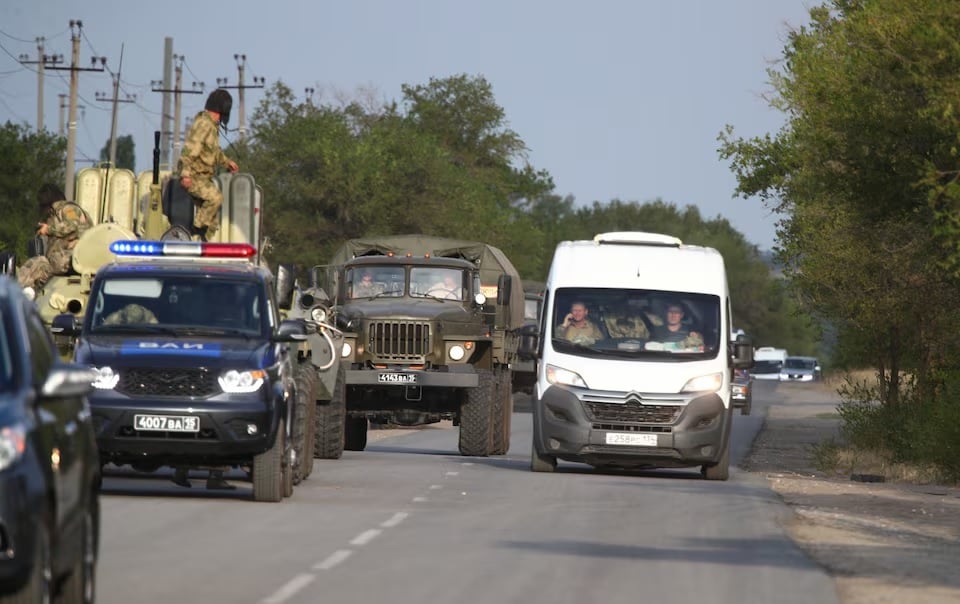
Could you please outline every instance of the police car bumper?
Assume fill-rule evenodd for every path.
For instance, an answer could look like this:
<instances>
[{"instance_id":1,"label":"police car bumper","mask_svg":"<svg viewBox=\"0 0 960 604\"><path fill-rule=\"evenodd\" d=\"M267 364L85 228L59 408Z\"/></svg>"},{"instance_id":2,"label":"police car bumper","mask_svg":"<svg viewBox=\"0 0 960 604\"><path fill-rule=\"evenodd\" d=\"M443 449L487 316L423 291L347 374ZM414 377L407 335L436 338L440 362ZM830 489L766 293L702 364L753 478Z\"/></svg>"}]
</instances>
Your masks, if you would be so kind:
<instances>
[{"instance_id":1,"label":"police car bumper","mask_svg":"<svg viewBox=\"0 0 960 604\"><path fill-rule=\"evenodd\" d=\"M276 438L278 413L274 409L277 402L269 399L261 392L250 394L222 394L200 400L173 401L159 397L131 398L112 391L96 391L89 396L101 463L158 465L195 464L239 465L250 462L254 456L270 449Z\"/></svg>"},{"instance_id":2,"label":"police car bumper","mask_svg":"<svg viewBox=\"0 0 960 604\"><path fill-rule=\"evenodd\" d=\"M626 467L688 467L717 462L729 437L726 433L730 424L727 420L731 410L725 407L720 397L714 393L697 396L681 407L670 421L630 421L631 414L612 410L609 417L592 416L575 393L565 388L549 386L541 399L534 402L534 446L542 453L564 460L581 462L597 466L607 465Z\"/></svg>"}]
</instances>

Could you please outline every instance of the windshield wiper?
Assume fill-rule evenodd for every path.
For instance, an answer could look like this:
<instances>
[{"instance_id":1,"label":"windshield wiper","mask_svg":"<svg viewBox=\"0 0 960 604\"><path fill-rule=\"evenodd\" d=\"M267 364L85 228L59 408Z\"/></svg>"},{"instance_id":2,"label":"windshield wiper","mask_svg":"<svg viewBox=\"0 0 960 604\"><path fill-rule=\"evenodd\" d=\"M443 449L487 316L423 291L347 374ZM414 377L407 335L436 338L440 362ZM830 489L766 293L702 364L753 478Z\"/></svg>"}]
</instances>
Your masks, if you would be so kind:
<instances>
[{"instance_id":1,"label":"windshield wiper","mask_svg":"<svg viewBox=\"0 0 960 604\"><path fill-rule=\"evenodd\" d=\"M249 339L254 336L250 331L237 328L204 326L192 326L190 327L179 327L172 330L178 335L199 335L243 337Z\"/></svg>"}]
</instances>

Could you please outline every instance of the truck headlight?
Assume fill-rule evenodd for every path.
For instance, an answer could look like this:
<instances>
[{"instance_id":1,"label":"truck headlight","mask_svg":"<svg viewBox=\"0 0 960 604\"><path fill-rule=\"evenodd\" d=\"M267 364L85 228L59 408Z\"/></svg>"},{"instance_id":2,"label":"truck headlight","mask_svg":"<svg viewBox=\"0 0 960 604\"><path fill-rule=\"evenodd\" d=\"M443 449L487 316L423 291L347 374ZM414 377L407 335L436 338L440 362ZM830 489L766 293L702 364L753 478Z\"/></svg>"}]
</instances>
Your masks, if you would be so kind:
<instances>
[{"instance_id":1,"label":"truck headlight","mask_svg":"<svg viewBox=\"0 0 960 604\"><path fill-rule=\"evenodd\" d=\"M218 381L223 391L227 393L249 393L257 391L262 385L266 377L266 372L262 370L250 370L246 371L228 370L219 377Z\"/></svg>"},{"instance_id":2,"label":"truck headlight","mask_svg":"<svg viewBox=\"0 0 960 604\"><path fill-rule=\"evenodd\" d=\"M311 317L314 322L321 323L325 323L327 318L325 309L321 307L311 309Z\"/></svg>"},{"instance_id":3,"label":"truck headlight","mask_svg":"<svg viewBox=\"0 0 960 604\"><path fill-rule=\"evenodd\" d=\"M548 364L546 368L546 378L549 384L563 385L587 388L587 385L580 375L575 372L552 365Z\"/></svg>"},{"instance_id":4,"label":"truck headlight","mask_svg":"<svg viewBox=\"0 0 960 604\"><path fill-rule=\"evenodd\" d=\"M107 365L103 367L95 367L93 368L96 373L96 376L91 384L97 389L112 390L118 383L120 375Z\"/></svg>"},{"instance_id":5,"label":"truck headlight","mask_svg":"<svg viewBox=\"0 0 960 604\"><path fill-rule=\"evenodd\" d=\"M344 341L342 346L341 355L342 358L347 358L351 356L353 352L353 348L350 342Z\"/></svg>"},{"instance_id":6,"label":"truck headlight","mask_svg":"<svg viewBox=\"0 0 960 604\"><path fill-rule=\"evenodd\" d=\"M681 392L698 392L717 391L722 387L723 381L723 373L714 373L690 379L682 388Z\"/></svg>"},{"instance_id":7,"label":"truck headlight","mask_svg":"<svg viewBox=\"0 0 960 604\"><path fill-rule=\"evenodd\" d=\"M448 354L450 358L455 361L459 361L464 358L465 354L465 349L460 345L454 345L449 348Z\"/></svg>"}]
</instances>

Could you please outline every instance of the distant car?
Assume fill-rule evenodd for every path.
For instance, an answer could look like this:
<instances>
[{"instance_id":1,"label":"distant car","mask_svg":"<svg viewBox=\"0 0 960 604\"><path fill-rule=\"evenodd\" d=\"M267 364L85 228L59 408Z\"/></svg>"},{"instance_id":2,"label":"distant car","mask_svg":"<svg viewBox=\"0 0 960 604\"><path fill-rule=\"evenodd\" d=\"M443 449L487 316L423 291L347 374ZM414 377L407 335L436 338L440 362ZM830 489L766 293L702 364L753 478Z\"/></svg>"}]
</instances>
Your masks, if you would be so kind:
<instances>
[{"instance_id":1,"label":"distant car","mask_svg":"<svg viewBox=\"0 0 960 604\"><path fill-rule=\"evenodd\" d=\"M759 380L778 380L782 369L783 362L776 360L755 360L754 366L751 371L752 378Z\"/></svg>"},{"instance_id":2,"label":"distant car","mask_svg":"<svg viewBox=\"0 0 960 604\"><path fill-rule=\"evenodd\" d=\"M95 375L92 370L61 361L56 348L35 307L14 280L0 274L0 603L50 602L88 603L94 600L95 569L98 551L100 512L99 505L100 467L87 397Z\"/></svg>"},{"instance_id":3,"label":"distant car","mask_svg":"<svg viewBox=\"0 0 960 604\"><path fill-rule=\"evenodd\" d=\"M731 400L734 408L739 408L741 415L750 415L752 408L752 400L753 378L750 372L745 369L735 369L734 378L731 384Z\"/></svg>"},{"instance_id":4,"label":"distant car","mask_svg":"<svg viewBox=\"0 0 960 604\"><path fill-rule=\"evenodd\" d=\"M821 367L817 358L813 357L797 356L787 358L784 362L779 374L779 380L782 382L811 382L821 380Z\"/></svg>"}]
</instances>

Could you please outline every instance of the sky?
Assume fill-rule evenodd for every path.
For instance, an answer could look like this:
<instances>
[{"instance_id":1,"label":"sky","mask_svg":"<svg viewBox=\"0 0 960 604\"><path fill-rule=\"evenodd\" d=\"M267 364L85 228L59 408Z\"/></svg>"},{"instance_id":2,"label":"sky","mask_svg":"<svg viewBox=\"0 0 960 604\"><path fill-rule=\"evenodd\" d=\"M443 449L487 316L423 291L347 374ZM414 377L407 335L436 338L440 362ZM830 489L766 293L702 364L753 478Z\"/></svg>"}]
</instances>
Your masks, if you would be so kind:
<instances>
[{"instance_id":1,"label":"sky","mask_svg":"<svg viewBox=\"0 0 960 604\"><path fill-rule=\"evenodd\" d=\"M510 128L528 145L527 162L553 176L556 194L573 197L577 206L614 200L642 203L659 199L682 208L695 205L705 219L722 217L763 251L774 247L777 216L756 199L735 196L736 177L718 153L718 135L729 123L737 136L751 137L779 131L785 118L764 101L771 89L767 70L781 58L789 30L807 24L813 0L637 0L491 0L469 3L452 0L232 0L221 5L172 0L150 2L111 0L0 0L0 121L37 125L38 78L35 64L20 62L38 60L37 37L44 37L44 53L71 59L70 20L82 21L80 67L89 67L92 56L105 56L111 73L121 69L118 113L117 136L134 136L138 172L151 168L154 131L160 129L163 94L152 91L151 81L163 80L165 38L172 38L174 54L182 55L184 88L203 81L205 94L183 94L182 116L194 116L221 78L238 85L238 55L245 56L245 84L261 77L268 88L280 80L299 96L312 87L314 103L372 94L381 101L400 100L402 84L427 84L432 79L464 74L486 78ZM76 153L78 170L96 160L111 135L112 79L109 71L80 71ZM61 97L69 92L69 71L46 70L44 81L44 128L59 130ZM244 91L247 124L264 91L253 87ZM238 93L231 89L235 101L230 127L239 127Z\"/></svg>"}]
</instances>

